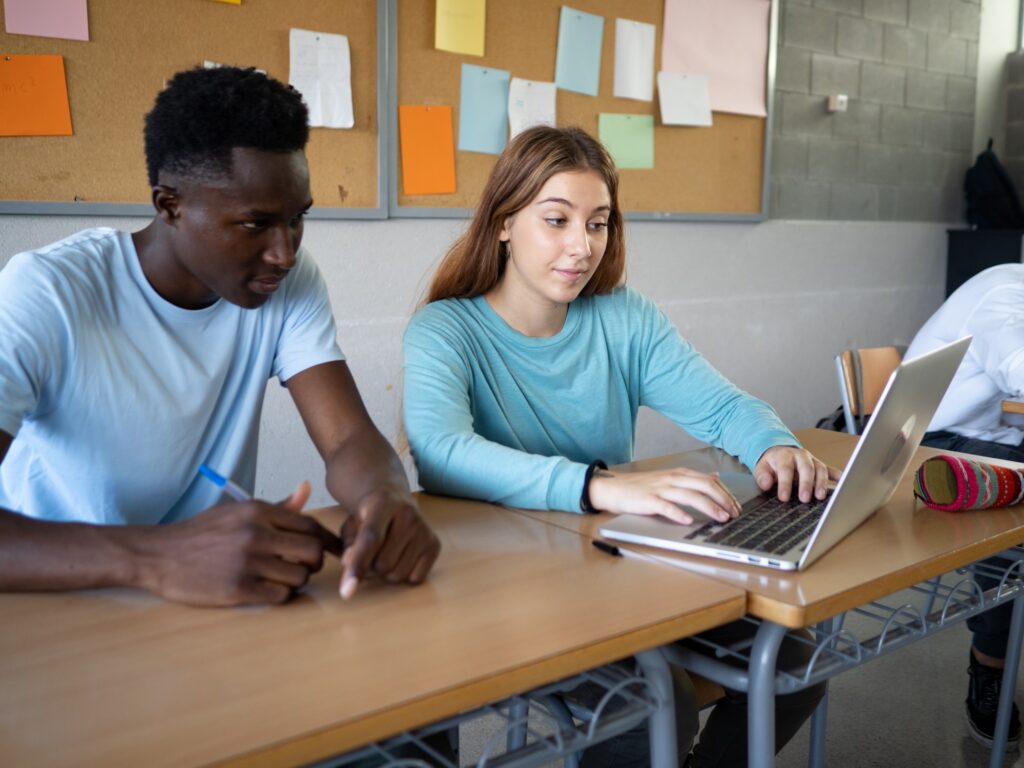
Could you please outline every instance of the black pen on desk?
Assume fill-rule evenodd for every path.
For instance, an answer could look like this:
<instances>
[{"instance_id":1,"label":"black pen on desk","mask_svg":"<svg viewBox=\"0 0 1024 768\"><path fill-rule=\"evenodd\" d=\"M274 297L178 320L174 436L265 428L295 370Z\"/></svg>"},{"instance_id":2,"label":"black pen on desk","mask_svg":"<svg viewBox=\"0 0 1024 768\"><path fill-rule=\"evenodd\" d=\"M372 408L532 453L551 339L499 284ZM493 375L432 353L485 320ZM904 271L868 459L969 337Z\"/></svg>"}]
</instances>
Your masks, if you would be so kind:
<instances>
[{"instance_id":1,"label":"black pen on desk","mask_svg":"<svg viewBox=\"0 0 1024 768\"><path fill-rule=\"evenodd\" d=\"M634 558L644 560L649 560L650 558L628 549L624 549L599 539L594 539L591 544L596 548L614 557L623 557Z\"/></svg>"},{"instance_id":2,"label":"black pen on desk","mask_svg":"<svg viewBox=\"0 0 1024 768\"><path fill-rule=\"evenodd\" d=\"M686 568L683 562L669 557L665 557L653 554L643 554L619 547L599 539L593 539L591 542L594 547L601 551L614 557L624 557L633 558L649 562L653 561L659 563L673 567L680 568Z\"/></svg>"},{"instance_id":3,"label":"black pen on desk","mask_svg":"<svg viewBox=\"0 0 1024 768\"><path fill-rule=\"evenodd\" d=\"M623 553L618 547L598 539L593 539L592 544L593 546L603 552L615 557L622 557Z\"/></svg>"}]
</instances>

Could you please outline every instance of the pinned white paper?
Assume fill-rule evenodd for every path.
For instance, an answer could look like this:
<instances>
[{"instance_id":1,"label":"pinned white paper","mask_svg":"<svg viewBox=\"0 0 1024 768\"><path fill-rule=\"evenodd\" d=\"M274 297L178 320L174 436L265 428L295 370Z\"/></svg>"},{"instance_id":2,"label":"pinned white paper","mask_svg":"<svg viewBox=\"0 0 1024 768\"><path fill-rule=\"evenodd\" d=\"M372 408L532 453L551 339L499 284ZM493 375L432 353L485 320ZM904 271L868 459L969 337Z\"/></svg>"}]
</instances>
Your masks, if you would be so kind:
<instances>
[{"instance_id":1,"label":"pinned white paper","mask_svg":"<svg viewBox=\"0 0 1024 768\"><path fill-rule=\"evenodd\" d=\"M290 32L290 64L289 83L301 93L309 110L310 126L341 128L352 128L354 124L352 100L350 50L347 36L292 28Z\"/></svg>"},{"instance_id":2,"label":"pinned white paper","mask_svg":"<svg viewBox=\"0 0 1024 768\"><path fill-rule=\"evenodd\" d=\"M691 74L659 72L657 76L660 108L662 124L670 125L712 126L712 117L708 76L698 74Z\"/></svg>"},{"instance_id":3,"label":"pinned white paper","mask_svg":"<svg viewBox=\"0 0 1024 768\"><path fill-rule=\"evenodd\" d=\"M653 101L655 45L655 25L626 19L618 18L616 22L615 48L614 85L613 95L618 97L649 101Z\"/></svg>"},{"instance_id":4,"label":"pinned white paper","mask_svg":"<svg viewBox=\"0 0 1024 768\"><path fill-rule=\"evenodd\" d=\"M508 101L508 112L511 137L534 125L556 126L556 83L527 80L513 77L510 83Z\"/></svg>"}]
</instances>

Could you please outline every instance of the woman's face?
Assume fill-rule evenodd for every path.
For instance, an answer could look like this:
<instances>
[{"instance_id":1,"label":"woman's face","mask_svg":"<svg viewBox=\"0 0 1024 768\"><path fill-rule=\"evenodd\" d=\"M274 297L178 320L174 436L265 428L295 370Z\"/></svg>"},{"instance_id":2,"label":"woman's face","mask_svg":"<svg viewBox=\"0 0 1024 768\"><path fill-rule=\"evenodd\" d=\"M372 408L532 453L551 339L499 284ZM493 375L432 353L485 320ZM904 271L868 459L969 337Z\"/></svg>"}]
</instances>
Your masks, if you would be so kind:
<instances>
[{"instance_id":1,"label":"woman's face","mask_svg":"<svg viewBox=\"0 0 1024 768\"><path fill-rule=\"evenodd\" d=\"M566 304L577 298L600 264L606 250L611 201L608 189L600 174L591 170L558 173L551 177L527 206L508 218L499 237L509 248L509 256L499 289L510 298L518 297L533 302Z\"/></svg>"}]
</instances>

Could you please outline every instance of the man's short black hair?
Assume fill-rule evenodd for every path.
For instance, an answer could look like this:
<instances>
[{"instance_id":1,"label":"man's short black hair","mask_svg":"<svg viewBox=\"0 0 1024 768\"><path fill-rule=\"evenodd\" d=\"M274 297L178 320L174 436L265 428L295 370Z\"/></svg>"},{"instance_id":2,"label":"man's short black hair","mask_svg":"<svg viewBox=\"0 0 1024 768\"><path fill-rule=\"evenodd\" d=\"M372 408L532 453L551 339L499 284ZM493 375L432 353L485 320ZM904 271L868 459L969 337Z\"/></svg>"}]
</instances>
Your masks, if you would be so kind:
<instances>
[{"instance_id":1,"label":"man's short black hair","mask_svg":"<svg viewBox=\"0 0 1024 768\"><path fill-rule=\"evenodd\" d=\"M152 111L146 116L144 136L149 183L156 186L160 171L166 170L186 177L213 178L231 174L231 152L236 147L272 151L301 151L309 140L308 111L298 91L252 68L220 67L210 69L196 68L177 73L157 97Z\"/></svg>"}]
</instances>

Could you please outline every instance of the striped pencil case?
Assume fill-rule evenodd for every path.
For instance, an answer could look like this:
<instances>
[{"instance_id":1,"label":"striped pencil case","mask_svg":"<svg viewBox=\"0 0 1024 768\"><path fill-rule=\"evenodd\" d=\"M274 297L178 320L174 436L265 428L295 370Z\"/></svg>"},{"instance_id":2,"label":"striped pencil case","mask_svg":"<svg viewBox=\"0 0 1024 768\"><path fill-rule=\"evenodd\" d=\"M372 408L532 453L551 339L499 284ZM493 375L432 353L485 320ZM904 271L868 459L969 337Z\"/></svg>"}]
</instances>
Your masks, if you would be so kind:
<instances>
[{"instance_id":1,"label":"striped pencil case","mask_svg":"<svg viewBox=\"0 0 1024 768\"><path fill-rule=\"evenodd\" d=\"M1024 499L1024 472L1000 466L944 454L926 460L916 472L914 479L914 493L926 506L945 511L973 510L1016 505Z\"/></svg>"}]
</instances>

